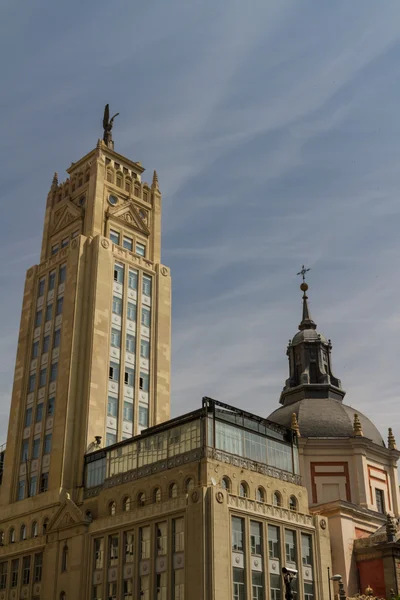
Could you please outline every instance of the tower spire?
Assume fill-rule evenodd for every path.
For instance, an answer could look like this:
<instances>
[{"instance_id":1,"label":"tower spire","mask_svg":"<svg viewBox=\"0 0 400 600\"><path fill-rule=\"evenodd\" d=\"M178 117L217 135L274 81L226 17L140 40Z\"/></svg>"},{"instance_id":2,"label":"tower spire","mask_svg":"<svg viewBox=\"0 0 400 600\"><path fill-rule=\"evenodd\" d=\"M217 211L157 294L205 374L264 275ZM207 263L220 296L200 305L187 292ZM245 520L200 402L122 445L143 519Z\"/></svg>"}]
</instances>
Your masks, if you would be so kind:
<instances>
[{"instance_id":1,"label":"tower spire","mask_svg":"<svg viewBox=\"0 0 400 600\"><path fill-rule=\"evenodd\" d=\"M305 280L305 275L311 268L306 268L302 264L302 268L297 275L301 275L303 280L299 288L303 291L303 305L302 320L299 326L300 331L307 329L316 329L316 323L312 320L308 304L308 297L306 293L308 289L308 285Z\"/></svg>"}]
</instances>

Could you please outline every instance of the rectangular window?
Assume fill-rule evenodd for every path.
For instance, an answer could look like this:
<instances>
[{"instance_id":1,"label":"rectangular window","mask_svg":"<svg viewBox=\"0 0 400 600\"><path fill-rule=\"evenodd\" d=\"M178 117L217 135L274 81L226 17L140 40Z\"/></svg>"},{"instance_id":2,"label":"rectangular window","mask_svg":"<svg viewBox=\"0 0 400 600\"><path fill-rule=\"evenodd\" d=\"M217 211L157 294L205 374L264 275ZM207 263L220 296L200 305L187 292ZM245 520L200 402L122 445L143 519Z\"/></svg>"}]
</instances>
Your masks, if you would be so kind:
<instances>
[{"instance_id":1,"label":"rectangular window","mask_svg":"<svg viewBox=\"0 0 400 600\"><path fill-rule=\"evenodd\" d=\"M45 318L45 322L47 322L51 320L52 318L52 312L53 304L51 303L46 306Z\"/></svg>"},{"instance_id":2,"label":"rectangular window","mask_svg":"<svg viewBox=\"0 0 400 600\"><path fill-rule=\"evenodd\" d=\"M112 306L112 310L113 314L120 315L122 314L122 299L118 297L114 296L113 299Z\"/></svg>"},{"instance_id":3,"label":"rectangular window","mask_svg":"<svg viewBox=\"0 0 400 600\"><path fill-rule=\"evenodd\" d=\"M42 352L43 354L48 352L49 351L50 343L50 336L48 335L43 338L43 347Z\"/></svg>"},{"instance_id":4,"label":"rectangular window","mask_svg":"<svg viewBox=\"0 0 400 600\"><path fill-rule=\"evenodd\" d=\"M38 290L38 298L43 296L44 295L45 285L45 278L44 278L39 281Z\"/></svg>"},{"instance_id":5,"label":"rectangular window","mask_svg":"<svg viewBox=\"0 0 400 600\"><path fill-rule=\"evenodd\" d=\"M29 445L29 440L23 440L22 444L21 457L21 463L23 463L28 459Z\"/></svg>"},{"instance_id":6,"label":"rectangular window","mask_svg":"<svg viewBox=\"0 0 400 600\"><path fill-rule=\"evenodd\" d=\"M116 397L108 396L107 412L108 416L110 416L116 418L117 416L118 401Z\"/></svg>"},{"instance_id":7,"label":"rectangular window","mask_svg":"<svg viewBox=\"0 0 400 600\"><path fill-rule=\"evenodd\" d=\"M286 563L296 563L296 539L295 532L290 530L285 530L285 549Z\"/></svg>"},{"instance_id":8,"label":"rectangular window","mask_svg":"<svg viewBox=\"0 0 400 600\"><path fill-rule=\"evenodd\" d=\"M137 305L130 302L128 302L127 309L127 316L128 320L135 321L136 321L137 309Z\"/></svg>"},{"instance_id":9,"label":"rectangular window","mask_svg":"<svg viewBox=\"0 0 400 600\"><path fill-rule=\"evenodd\" d=\"M126 351L130 353L135 353L136 349L136 340L134 336L129 334L127 334L126 339Z\"/></svg>"},{"instance_id":10,"label":"rectangular window","mask_svg":"<svg viewBox=\"0 0 400 600\"><path fill-rule=\"evenodd\" d=\"M173 600L185 600L184 589L184 577L185 573L184 569L173 570L173 580L172 584L173 594Z\"/></svg>"},{"instance_id":11,"label":"rectangular window","mask_svg":"<svg viewBox=\"0 0 400 600\"><path fill-rule=\"evenodd\" d=\"M56 398L52 397L48 399L47 412L47 417L54 416L54 411L55 399Z\"/></svg>"},{"instance_id":12,"label":"rectangular window","mask_svg":"<svg viewBox=\"0 0 400 600\"><path fill-rule=\"evenodd\" d=\"M64 299L65 298L61 297L57 299L56 308L56 314L57 316L61 314L63 309L63 303Z\"/></svg>"},{"instance_id":13,"label":"rectangular window","mask_svg":"<svg viewBox=\"0 0 400 600\"><path fill-rule=\"evenodd\" d=\"M59 270L59 284L61 284L65 282L66 278L66 266L65 264L61 266Z\"/></svg>"},{"instance_id":14,"label":"rectangular window","mask_svg":"<svg viewBox=\"0 0 400 600\"><path fill-rule=\"evenodd\" d=\"M123 412L123 417L124 421L132 422L133 420L133 405L130 403L125 401L124 403Z\"/></svg>"},{"instance_id":15,"label":"rectangular window","mask_svg":"<svg viewBox=\"0 0 400 600\"><path fill-rule=\"evenodd\" d=\"M168 573L165 572L161 573L157 573L156 576L156 600L166 600L167 598L167 574Z\"/></svg>"},{"instance_id":16,"label":"rectangular window","mask_svg":"<svg viewBox=\"0 0 400 600\"><path fill-rule=\"evenodd\" d=\"M30 579L30 575L31 557L29 556L25 556L24 558L23 556L22 569L22 584L25 585L29 584Z\"/></svg>"},{"instance_id":17,"label":"rectangular window","mask_svg":"<svg viewBox=\"0 0 400 600\"><path fill-rule=\"evenodd\" d=\"M253 554L262 555L262 526L260 522L251 521L250 526L250 539L251 553Z\"/></svg>"},{"instance_id":18,"label":"rectangular window","mask_svg":"<svg viewBox=\"0 0 400 600\"><path fill-rule=\"evenodd\" d=\"M301 534L302 557L302 562L304 566L312 566L312 540L310 535L305 534Z\"/></svg>"},{"instance_id":19,"label":"rectangular window","mask_svg":"<svg viewBox=\"0 0 400 600\"><path fill-rule=\"evenodd\" d=\"M245 600L246 596L245 589L245 574L244 569L237 568L233 567L233 600Z\"/></svg>"},{"instance_id":20,"label":"rectangular window","mask_svg":"<svg viewBox=\"0 0 400 600\"><path fill-rule=\"evenodd\" d=\"M268 528L268 545L269 557L272 558L280 559L280 551L279 528L275 526L269 525Z\"/></svg>"},{"instance_id":21,"label":"rectangular window","mask_svg":"<svg viewBox=\"0 0 400 600\"><path fill-rule=\"evenodd\" d=\"M11 561L11 587L17 587L18 583L19 560L20 559L15 559Z\"/></svg>"},{"instance_id":22,"label":"rectangular window","mask_svg":"<svg viewBox=\"0 0 400 600\"><path fill-rule=\"evenodd\" d=\"M109 566L114 566L118 564L119 542L119 536L117 535L112 535L109 539Z\"/></svg>"},{"instance_id":23,"label":"rectangular window","mask_svg":"<svg viewBox=\"0 0 400 600\"><path fill-rule=\"evenodd\" d=\"M43 407L44 407L43 403L41 403L37 405L36 409L35 422L40 422L42 421L43 411Z\"/></svg>"},{"instance_id":24,"label":"rectangular window","mask_svg":"<svg viewBox=\"0 0 400 600\"><path fill-rule=\"evenodd\" d=\"M128 250L131 251L133 250L133 239L126 236L124 236L123 241L123 247Z\"/></svg>"},{"instance_id":25,"label":"rectangular window","mask_svg":"<svg viewBox=\"0 0 400 600\"><path fill-rule=\"evenodd\" d=\"M44 445L43 454L49 454L51 451L52 438L52 434L50 433L51 434L46 434L44 440Z\"/></svg>"},{"instance_id":26,"label":"rectangular window","mask_svg":"<svg viewBox=\"0 0 400 600\"><path fill-rule=\"evenodd\" d=\"M138 278L138 272L131 269L129 269L128 282L128 286L130 289L137 290Z\"/></svg>"},{"instance_id":27,"label":"rectangular window","mask_svg":"<svg viewBox=\"0 0 400 600\"><path fill-rule=\"evenodd\" d=\"M144 244L137 242L136 245L136 254L141 255L139 256L145 257L146 252L146 248Z\"/></svg>"},{"instance_id":28,"label":"rectangular window","mask_svg":"<svg viewBox=\"0 0 400 600\"><path fill-rule=\"evenodd\" d=\"M244 552L244 519L237 517L232 517L232 550L237 551Z\"/></svg>"},{"instance_id":29,"label":"rectangular window","mask_svg":"<svg viewBox=\"0 0 400 600\"><path fill-rule=\"evenodd\" d=\"M264 589L263 574L262 572L252 571L252 600L264 600Z\"/></svg>"},{"instance_id":30,"label":"rectangular window","mask_svg":"<svg viewBox=\"0 0 400 600\"><path fill-rule=\"evenodd\" d=\"M40 483L40 493L46 492L48 488L48 473L43 473L41 474Z\"/></svg>"},{"instance_id":31,"label":"rectangular window","mask_svg":"<svg viewBox=\"0 0 400 600\"><path fill-rule=\"evenodd\" d=\"M103 585L94 585L93 588L92 600L103 600L103 592L102 594Z\"/></svg>"},{"instance_id":32,"label":"rectangular window","mask_svg":"<svg viewBox=\"0 0 400 600\"><path fill-rule=\"evenodd\" d=\"M39 387L42 387L46 385L47 373L47 368L44 368L40 370L39 383Z\"/></svg>"},{"instance_id":33,"label":"rectangular window","mask_svg":"<svg viewBox=\"0 0 400 600\"><path fill-rule=\"evenodd\" d=\"M140 552L140 558L141 560L150 558L150 526L146 526L139 529L140 539L140 546L139 544Z\"/></svg>"},{"instance_id":34,"label":"rectangular window","mask_svg":"<svg viewBox=\"0 0 400 600\"><path fill-rule=\"evenodd\" d=\"M62 329L58 329L54 331L53 344L53 349L57 348L60 346L61 330Z\"/></svg>"},{"instance_id":35,"label":"rectangular window","mask_svg":"<svg viewBox=\"0 0 400 600\"><path fill-rule=\"evenodd\" d=\"M173 552L184 552L184 517L173 519Z\"/></svg>"},{"instance_id":36,"label":"rectangular window","mask_svg":"<svg viewBox=\"0 0 400 600\"><path fill-rule=\"evenodd\" d=\"M305 582L304 585L304 600L314 600L314 586L312 582Z\"/></svg>"},{"instance_id":37,"label":"rectangular window","mask_svg":"<svg viewBox=\"0 0 400 600\"><path fill-rule=\"evenodd\" d=\"M123 600L133 600L133 585L132 580L124 580L123 585Z\"/></svg>"},{"instance_id":38,"label":"rectangular window","mask_svg":"<svg viewBox=\"0 0 400 600\"><path fill-rule=\"evenodd\" d=\"M36 374L32 373L34 374L30 374L29 378L28 387L28 393L32 392L35 390L36 378Z\"/></svg>"},{"instance_id":39,"label":"rectangular window","mask_svg":"<svg viewBox=\"0 0 400 600\"><path fill-rule=\"evenodd\" d=\"M58 244L54 244L51 249L51 254L54 255L59 251L59 244L57 243Z\"/></svg>"},{"instance_id":40,"label":"rectangular window","mask_svg":"<svg viewBox=\"0 0 400 600\"><path fill-rule=\"evenodd\" d=\"M33 440L32 455L32 459L36 459L39 457L40 447L40 438L37 438Z\"/></svg>"},{"instance_id":41,"label":"rectangular window","mask_svg":"<svg viewBox=\"0 0 400 600\"><path fill-rule=\"evenodd\" d=\"M385 513L385 508L384 491L376 488L375 490L376 504L377 511L383 514Z\"/></svg>"},{"instance_id":42,"label":"rectangular window","mask_svg":"<svg viewBox=\"0 0 400 600\"><path fill-rule=\"evenodd\" d=\"M96 570L103 569L104 547L104 538L94 539L94 569Z\"/></svg>"},{"instance_id":43,"label":"rectangular window","mask_svg":"<svg viewBox=\"0 0 400 600\"><path fill-rule=\"evenodd\" d=\"M148 359L149 357L150 351L149 353L150 348L149 341L142 339L141 338L140 347L140 353L141 357Z\"/></svg>"},{"instance_id":44,"label":"rectangular window","mask_svg":"<svg viewBox=\"0 0 400 600\"><path fill-rule=\"evenodd\" d=\"M150 327L151 317L151 315L150 310L144 307L142 309L142 325L147 326L145 327Z\"/></svg>"},{"instance_id":45,"label":"rectangular window","mask_svg":"<svg viewBox=\"0 0 400 600\"><path fill-rule=\"evenodd\" d=\"M119 382L119 372L120 368L118 363L112 362L110 362L109 373L109 379L115 381L115 382Z\"/></svg>"},{"instance_id":46,"label":"rectangular window","mask_svg":"<svg viewBox=\"0 0 400 600\"><path fill-rule=\"evenodd\" d=\"M37 476L31 476L30 480L29 481L29 493L30 497L32 497L36 495L37 491Z\"/></svg>"},{"instance_id":47,"label":"rectangular window","mask_svg":"<svg viewBox=\"0 0 400 600\"><path fill-rule=\"evenodd\" d=\"M56 272L54 271L50 273L49 280L49 291L53 290L55 287Z\"/></svg>"},{"instance_id":48,"label":"rectangular window","mask_svg":"<svg viewBox=\"0 0 400 600\"><path fill-rule=\"evenodd\" d=\"M120 330L114 329L116 328L112 328L111 333L111 346L113 347L120 348L121 342L121 334Z\"/></svg>"},{"instance_id":49,"label":"rectangular window","mask_svg":"<svg viewBox=\"0 0 400 600\"><path fill-rule=\"evenodd\" d=\"M114 244L119 245L120 241L120 235L117 231L110 229L110 239Z\"/></svg>"},{"instance_id":50,"label":"rectangular window","mask_svg":"<svg viewBox=\"0 0 400 600\"><path fill-rule=\"evenodd\" d=\"M125 385L127 385L133 387L134 385L134 378L135 374L133 369L128 367L125 367L124 380Z\"/></svg>"},{"instance_id":51,"label":"rectangular window","mask_svg":"<svg viewBox=\"0 0 400 600\"><path fill-rule=\"evenodd\" d=\"M148 409L147 407L139 406L139 416L138 414L139 425L142 427L147 427L148 425Z\"/></svg>"},{"instance_id":52,"label":"rectangular window","mask_svg":"<svg viewBox=\"0 0 400 600\"><path fill-rule=\"evenodd\" d=\"M54 382L57 378L58 370L58 362L56 362L51 364L50 378L50 382Z\"/></svg>"},{"instance_id":53,"label":"rectangular window","mask_svg":"<svg viewBox=\"0 0 400 600\"><path fill-rule=\"evenodd\" d=\"M167 553L167 523L166 521L156 524L156 544L157 556L166 555Z\"/></svg>"},{"instance_id":54,"label":"rectangular window","mask_svg":"<svg viewBox=\"0 0 400 600\"><path fill-rule=\"evenodd\" d=\"M142 286L143 294L150 297L151 295L152 281L151 277L147 276L148 275L143 275L143 281Z\"/></svg>"},{"instance_id":55,"label":"rectangular window","mask_svg":"<svg viewBox=\"0 0 400 600\"><path fill-rule=\"evenodd\" d=\"M130 563L134 562L134 533L132 532L124 532L124 559L125 563Z\"/></svg>"},{"instance_id":56,"label":"rectangular window","mask_svg":"<svg viewBox=\"0 0 400 600\"><path fill-rule=\"evenodd\" d=\"M64 238L61 242L61 248L64 248L68 246L69 244L69 238Z\"/></svg>"},{"instance_id":57,"label":"rectangular window","mask_svg":"<svg viewBox=\"0 0 400 600\"><path fill-rule=\"evenodd\" d=\"M43 313L42 310L38 310L36 313L35 318L35 327L39 327L42 323L42 317Z\"/></svg>"},{"instance_id":58,"label":"rectangular window","mask_svg":"<svg viewBox=\"0 0 400 600\"><path fill-rule=\"evenodd\" d=\"M107 590L107 600L116 600L117 598L117 583L115 582L111 582L113 583L108 583Z\"/></svg>"},{"instance_id":59,"label":"rectangular window","mask_svg":"<svg viewBox=\"0 0 400 600\"><path fill-rule=\"evenodd\" d=\"M140 389L147 392L149 391L149 375L146 373L140 372L139 385Z\"/></svg>"},{"instance_id":60,"label":"rectangular window","mask_svg":"<svg viewBox=\"0 0 400 600\"><path fill-rule=\"evenodd\" d=\"M109 446L116 443L117 439L116 434L108 432L106 434L106 446Z\"/></svg>"},{"instance_id":61,"label":"rectangular window","mask_svg":"<svg viewBox=\"0 0 400 600\"><path fill-rule=\"evenodd\" d=\"M4 561L0 563L0 590L2 590L6 589L7 585L7 576L8 562Z\"/></svg>"},{"instance_id":62,"label":"rectangular window","mask_svg":"<svg viewBox=\"0 0 400 600\"><path fill-rule=\"evenodd\" d=\"M42 574L43 554L41 553L37 554L35 554L34 561L34 582L40 582L42 578Z\"/></svg>"},{"instance_id":63,"label":"rectangular window","mask_svg":"<svg viewBox=\"0 0 400 600\"><path fill-rule=\"evenodd\" d=\"M31 358L33 359L38 357L39 349L39 341L37 341L33 343L32 348L32 353Z\"/></svg>"},{"instance_id":64,"label":"rectangular window","mask_svg":"<svg viewBox=\"0 0 400 600\"><path fill-rule=\"evenodd\" d=\"M27 409L26 408L25 417L25 427L29 427L31 425L32 421L32 409L31 407Z\"/></svg>"},{"instance_id":65,"label":"rectangular window","mask_svg":"<svg viewBox=\"0 0 400 600\"><path fill-rule=\"evenodd\" d=\"M281 575L272 573L270 575L270 596L271 600L281 600Z\"/></svg>"},{"instance_id":66,"label":"rectangular window","mask_svg":"<svg viewBox=\"0 0 400 600\"><path fill-rule=\"evenodd\" d=\"M124 266L116 263L114 266L114 281L118 283L123 284L124 278Z\"/></svg>"},{"instance_id":67,"label":"rectangular window","mask_svg":"<svg viewBox=\"0 0 400 600\"><path fill-rule=\"evenodd\" d=\"M20 501L24 499L25 497L25 480L21 481L18 482L17 500Z\"/></svg>"}]
</instances>

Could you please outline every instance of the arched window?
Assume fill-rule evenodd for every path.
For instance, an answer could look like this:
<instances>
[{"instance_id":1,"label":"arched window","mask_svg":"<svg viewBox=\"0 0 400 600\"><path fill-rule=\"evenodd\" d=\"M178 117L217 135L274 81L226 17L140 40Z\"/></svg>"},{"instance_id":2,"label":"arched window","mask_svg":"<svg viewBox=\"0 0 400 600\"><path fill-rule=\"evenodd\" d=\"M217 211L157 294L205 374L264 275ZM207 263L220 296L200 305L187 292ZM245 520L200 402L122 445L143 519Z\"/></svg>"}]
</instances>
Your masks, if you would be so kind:
<instances>
[{"instance_id":1,"label":"arched window","mask_svg":"<svg viewBox=\"0 0 400 600\"><path fill-rule=\"evenodd\" d=\"M43 535L45 535L47 531L49 520L48 518L45 518L43 522L43 528L42 526Z\"/></svg>"},{"instance_id":2,"label":"arched window","mask_svg":"<svg viewBox=\"0 0 400 600\"><path fill-rule=\"evenodd\" d=\"M66 543L63 548L62 557L61 567L61 571L63 572L67 571L68 565L68 547Z\"/></svg>"},{"instance_id":3,"label":"arched window","mask_svg":"<svg viewBox=\"0 0 400 600\"><path fill-rule=\"evenodd\" d=\"M135 184L134 189L135 196L140 197L140 188L137 184L136 186Z\"/></svg>"},{"instance_id":4,"label":"arched window","mask_svg":"<svg viewBox=\"0 0 400 600\"><path fill-rule=\"evenodd\" d=\"M282 504L281 494L277 491L275 491L273 495L273 505L277 507L280 507Z\"/></svg>"},{"instance_id":5,"label":"arched window","mask_svg":"<svg viewBox=\"0 0 400 600\"><path fill-rule=\"evenodd\" d=\"M35 520L32 524L31 531L31 535L33 538L38 536L38 524Z\"/></svg>"},{"instance_id":6,"label":"arched window","mask_svg":"<svg viewBox=\"0 0 400 600\"><path fill-rule=\"evenodd\" d=\"M115 501L111 501L109 504L109 514L110 516L114 516L116 513L116 505Z\"/></svg>"},{"instance_id":7,"label":"arched window","mask_svg":"<svg viewBox=\"0 0 400 600\"><path fill-rule=\"evenodd\" d=\"M27 535L26 528L25 524L23 524L20 529L20 540L26 540Z\"/></svg>"},{"instance_id":8,"label":"arched window","mask_svg":"<svg viewBox=\"0 0 400 600\"><path fill-rule=\"evenodd\" d=\"M178 487L176 483L171 483L169 487L169 497L172 498L177 498L178 494Z\"/></svg>"},{"instance_id":9,"label":"arched window","mask_svg":"<svg viewBox=\"0 0 400 600\"><path fill-rule=\"evenodd\" d=\"M140 492L138 495L137 499L137 503L139 507L143 507L145 504L146 497L144 492Z\"/></svg>"},{"instance_id":10,"label":"arched window","mask_svg":"<svg viewBox=\"0 0 400 600\"><path fill-rule=\"evenodd\" d=\"M121 188L122 188L122 186L123 178L121 173L117 173L116 180L116 185Z\"/></svg>"},{"instance_id":11,"label":"arched window","mask_svg":"<svg viewBox=\"0 0 400 600\"><path fill-rule=\"evenodd\" d=\"M153 492L153 502L157 503L161 502L161 490L160 488L156 488Z\"/></svg>"},{"instance_id":12,"label":"arched window","mask_svg":"<svg viewBox=\"0 0 400 600\"><path fill-rule=\"evenodd\" d=\"M131 180L128 178L126 178L125 183L125 191L129 193L131 192L132 187Z\"/></svg>"},{"instance_id":13,"label":"arched window","mask_svg":"<svg viewBox=\"0 0 400 600\"><path fill-rule=\"evenodd\" d=\"M227 491L230 492L231 490L231 483L230 479L226 476L224 476L221 481L221 487Z\"/></svg>"},{"instance_id":14,"label":"arched window","mask_svg":"<svg viewBox=\"0 0 400 600\"><path fill-rule=\"evenodd\" d=\"M113 181L113 175L112 171L108 169L107 172L107 178L106 176L107 181L112 183Z\"/></svg>"},{"instance_id":15,"label":"arched window","mask_svg":"<svg viewBox=\"0 0 400 600\"><path fill-rule=\"evenodd\" d=\"M185 482L185 489L187 493L191 491L194 487L194 482L193 478L187 478Z\"/></svg>"},{"instance_id":16,"label":"arched window","mask_svg":"<svg viewBox=\"0 0 400 600\"><path fill-rule=\"evenodd\" d=\"M265 502L265 492L264 488L260 487L258 487L256 493L256 500L259 502Z\"/></svg>"},{"instance_id":17,"label":"arched window","mask_svg":"<svg viewBox=\"0 0 400 600\"><path fill-rule=\"evenodd\" d=\"M248 496L248 486L246 482L242 482L240 483L239 492L239 496L245 498L249 497Z\"/></svg>"},{"instance_id":18,"label":"arched window","mask_svg":"<svg viewBox=\"0 0 400 600\"><path fill-rule=\"evenodd\" d=\"M123 511L126 512L130 511L131 507L131 501L130 497L125 497L123 501Z\"/></svg>"},{"instance_id":19,"label":"arched window","mask_svg":"<svg viewBox=\"0 0 400 600\"><path fill-rule=\"evenodd\" d=\"M15 529L13 528L11 528L9 532L9 543L15 543Z\"/></svg>"},{"instance_id":20,"label":"arched window","mask_svg":"<svg viewBox=\"0 0 400 600\"><path fill-rule=\"evenodd\" d=\"M292 495L289 500L289 507L291 511L297 511L298 505L296 497Z\"/></svg>"},{"instance_id":21,"label":"arched window","mask_svg":"<svg viewBox=\"0 0 400 600\"><path fill-rule=\"evenodd\" d=\"M5 540L4 531L0 531L0 546L4 546Z\"/></svg>"}]
</instances>

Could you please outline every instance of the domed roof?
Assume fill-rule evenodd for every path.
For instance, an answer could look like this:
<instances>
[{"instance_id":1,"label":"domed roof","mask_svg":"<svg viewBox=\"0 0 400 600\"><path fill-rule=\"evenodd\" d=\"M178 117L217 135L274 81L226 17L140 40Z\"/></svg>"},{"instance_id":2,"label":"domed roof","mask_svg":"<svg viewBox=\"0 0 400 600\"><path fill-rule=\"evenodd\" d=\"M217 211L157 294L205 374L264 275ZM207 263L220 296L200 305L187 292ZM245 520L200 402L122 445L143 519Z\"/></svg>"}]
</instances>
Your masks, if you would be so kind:
<instances>
[{"instance_id":1,"label":"domed roof","mask_svg":"<svg viewBox=\"0 0 400 600\"><path fill-rule=\"evenodd\" d=\"M298 401L279 408L269 415L268 420L290 428L292 419L292 414L295 413L298 421L301 437L310 438L346 438L354 436L353 427L354 415L357 414L361 423L362 430L365 438L369 439L374 443L380 446L386 446L380 433L373 423L364 415L351 407L346 405L341 401L330 398L305 398Z\"/></svg>"},{"instance_id":2,"label":"domed roof","mask_svg":"<svg viewBox=\"0 0 400 600\"><path fill-rule=\"evenodd\" d=\"M291 341L291 345L295 345L302 342L313 341L321 341L324 343L328 343L324 335L318 332L314 329L304 329L297 332Z\"/></svg>"}]
</instances>

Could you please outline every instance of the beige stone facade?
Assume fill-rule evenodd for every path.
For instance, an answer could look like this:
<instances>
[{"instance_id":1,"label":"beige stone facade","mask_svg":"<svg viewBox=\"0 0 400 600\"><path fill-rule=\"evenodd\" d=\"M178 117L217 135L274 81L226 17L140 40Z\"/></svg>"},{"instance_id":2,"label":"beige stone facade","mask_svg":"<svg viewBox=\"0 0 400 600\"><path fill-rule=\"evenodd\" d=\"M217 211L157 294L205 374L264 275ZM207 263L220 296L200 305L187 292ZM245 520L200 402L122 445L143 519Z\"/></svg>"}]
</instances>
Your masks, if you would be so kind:
<instances>
[{"instance_id":1,"label":"beige stone facade","mask_svg":"<svg viewBox=\"0 0 400 600\"><path fill-rule=\"evenodd\" d=\"M282 566L297 570L297 599L313 600L327 597L326 573L330 561L330 539L326 519L309 514L307 489L300 482L296 433L206 398L200 410L170 421L171 278L169 269L161 263L161 199L156 172L150 186L142 182L143 168L99 141L96 148L68 169L69 178L61 185L55 175L47 200L40 264L28 270L25 284L4 468L0 490L0 600L117 600L245 600L283 600Z\"/></svg>"}]
</instances>

